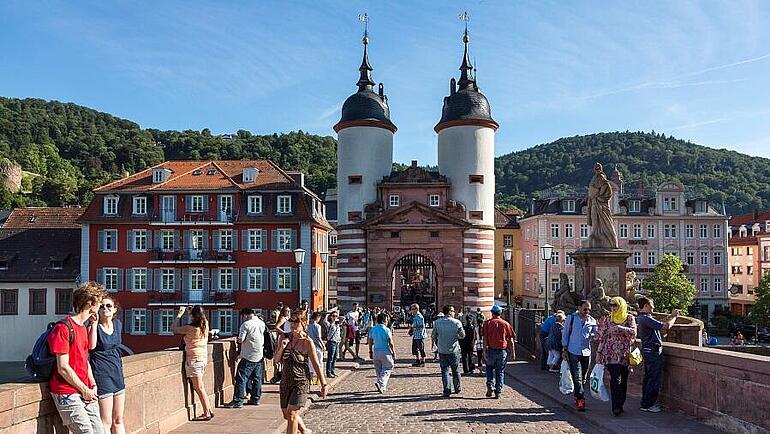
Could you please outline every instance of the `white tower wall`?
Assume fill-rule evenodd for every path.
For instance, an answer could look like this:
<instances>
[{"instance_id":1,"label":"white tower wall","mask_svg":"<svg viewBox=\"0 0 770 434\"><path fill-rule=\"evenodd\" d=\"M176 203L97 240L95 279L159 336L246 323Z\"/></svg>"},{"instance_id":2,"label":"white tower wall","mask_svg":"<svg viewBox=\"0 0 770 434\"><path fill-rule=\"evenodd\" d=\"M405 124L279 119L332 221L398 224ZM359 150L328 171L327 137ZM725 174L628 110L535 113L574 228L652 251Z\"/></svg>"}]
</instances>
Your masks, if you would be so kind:
<instances>
[{"instance_id":1,"label":"white tower wall","mask_svg":"<svg viewBox=\"0 0 770 434\"><path fill-rule=\"evenodd\" d=\"M441 174L447 176L451 184L451 198L465 205L467 219L471 211L483 211L483 220L469 220L475 223L493 226L494 220L495 176L494 171L494 130L488 127L464 125L445 128L438 133L438 166ZM483 175L483 183L469 183L469 175Z\"/></svg>"},{"instance_id":2,"label":"white tower wall","mask_svg":"<svg viewBox=\"0 0 770 434\"><path fill-rule=\"evenodd\" d=\"M393 133L386 129L375 127L356 126L346 128L338 132L338 169L337 174L338 224L343 225L351 223L348 219L348 212L359 211L364 219L364 206L375 201L377 197L377 182L391 173L393 157ZM350 184L348 176L358 175L362 176L362 184Z\"/></svg>"}]
</instances>

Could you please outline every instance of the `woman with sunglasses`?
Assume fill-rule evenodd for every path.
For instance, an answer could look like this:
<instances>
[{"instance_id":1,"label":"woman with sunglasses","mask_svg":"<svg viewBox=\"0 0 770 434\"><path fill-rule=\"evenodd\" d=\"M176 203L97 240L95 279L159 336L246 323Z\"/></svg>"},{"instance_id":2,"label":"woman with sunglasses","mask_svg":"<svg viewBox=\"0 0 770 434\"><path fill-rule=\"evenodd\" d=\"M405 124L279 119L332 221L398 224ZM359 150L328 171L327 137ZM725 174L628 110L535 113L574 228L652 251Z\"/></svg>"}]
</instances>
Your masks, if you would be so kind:
<instances>
[{"instance_id":1,"label":"woman with sunglasses","mask_svg":"<svg viewBox=\"0 0 770 434\"><path fill-rule=\"evenodd\" d=\"M634 316L628 313L626 301L621 297L612 297L609 304L611 311L600 319L596 339L598 343L596 360L597 364L604 364L610 375L610 387L613 415L618 416L624 412L623 408L626 398L629 369L629 354L636 335L636 322Z\"/></svg>"},{"instance_id":2,"label":"woman with sunglasses","mask_svg":"<svg viewBox=\"0 0 770 434\"><path fill-rule=\"evenodd\" d=\"M123 369L120 350L122 325L120 320L115 317L118 307L114 299L107 297L102 299L99 311L92 319L89 330L89 359L97 389L100 414L105 433L122 434L126 432L123 420L125 400L125 387Z\"/></svg>"},{"instance_id":3,"label":"woman with sunglasses","mask_svg":"<svg viewBox=\"0 0 770 434\"><path fill-rule=\"evenodd\" d=\"M321 383L321 396L326 398L327 388L327 383L319 362L313 341L307 336L307 312L302 309L296 309L291 314L288 321L291 325L291 332L288 337L284 338L274 356L274 362L280 362L282 367L282 374L279 388L280 400L280 405L284 418L287 422L287 434L310 433L299 414L306 402L307 396L310 391L310 373L308 361L311 363Z\"/></svg>"}]
</instances>

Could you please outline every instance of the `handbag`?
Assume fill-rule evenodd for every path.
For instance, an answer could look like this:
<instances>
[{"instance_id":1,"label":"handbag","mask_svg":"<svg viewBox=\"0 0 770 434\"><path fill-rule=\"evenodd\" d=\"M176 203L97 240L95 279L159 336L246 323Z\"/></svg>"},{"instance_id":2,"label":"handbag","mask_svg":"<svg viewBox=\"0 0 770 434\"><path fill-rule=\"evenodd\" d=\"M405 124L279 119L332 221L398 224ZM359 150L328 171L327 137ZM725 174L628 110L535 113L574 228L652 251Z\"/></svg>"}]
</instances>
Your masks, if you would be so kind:
<instances>
[{"instance_id":1,"label":"handbag","mask_svg":"<svg viewBox=\"0 0 770 434\"><path fill-rule=\"evenodd\" d=\"M639 348L635 347L629 352L628 357L629 362L630 366L636 366L640 365L643 361L643 357L641 352Z\"/></svg>"}]
</instances>

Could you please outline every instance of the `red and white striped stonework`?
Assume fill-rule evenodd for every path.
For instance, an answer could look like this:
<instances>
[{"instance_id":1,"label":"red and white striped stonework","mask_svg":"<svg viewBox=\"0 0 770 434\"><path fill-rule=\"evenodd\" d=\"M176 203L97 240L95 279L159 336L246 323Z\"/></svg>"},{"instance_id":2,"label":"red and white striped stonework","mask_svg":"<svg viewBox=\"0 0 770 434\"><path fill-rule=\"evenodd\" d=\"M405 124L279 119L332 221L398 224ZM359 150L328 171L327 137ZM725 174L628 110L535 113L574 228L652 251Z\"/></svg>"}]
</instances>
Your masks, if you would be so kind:
<instances>
[{"instance_id":1,"label":"red and white striped stonework","mask_svg":"<svg viewBox=\"0 0 770 434\"><path fill-rule=\"evenodd\" d=\"M349 310L355 302L366 305L366 242L364 230L355 228L344 228L338 230L337 253L337 296L338 304L343 311Z\"/></svg>"},{"instance_id":2,"label":"red and white striped stonework","mask_svg":"<svg viewBox=\"0 0 770 434\"><path fill-rule=\"evenodd\" d=\"M473 309L479 308L483 311L488 311L494 303L494 229L472 228L464 231L463 246L463 257L464 305Z\"/></svg>"}]
</instances>

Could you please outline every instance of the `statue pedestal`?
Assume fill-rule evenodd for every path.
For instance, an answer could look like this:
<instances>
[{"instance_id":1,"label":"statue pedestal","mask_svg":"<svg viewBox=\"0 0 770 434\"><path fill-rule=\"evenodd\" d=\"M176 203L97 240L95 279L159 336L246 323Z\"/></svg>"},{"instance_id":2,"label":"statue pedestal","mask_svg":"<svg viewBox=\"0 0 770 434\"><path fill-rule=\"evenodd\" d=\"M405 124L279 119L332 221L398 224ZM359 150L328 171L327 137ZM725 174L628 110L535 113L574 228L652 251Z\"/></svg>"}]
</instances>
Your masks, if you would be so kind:
<instances>
[{"instance_id":1,"label":"statue pedestal","mask_svg":"<svg viewBox=\"0 0 770 434\"><path fill-rule=\"evenodd\" d=\"M583 297L586 297L594 285L595 279L601 279L607 296L611 297L618 296L625 298L626 292L625 284L626 268L626 261L632 252L620 249L588 248L582 248L569 255L575 260L575 291Z\"/></svg>"}]
</instances>

